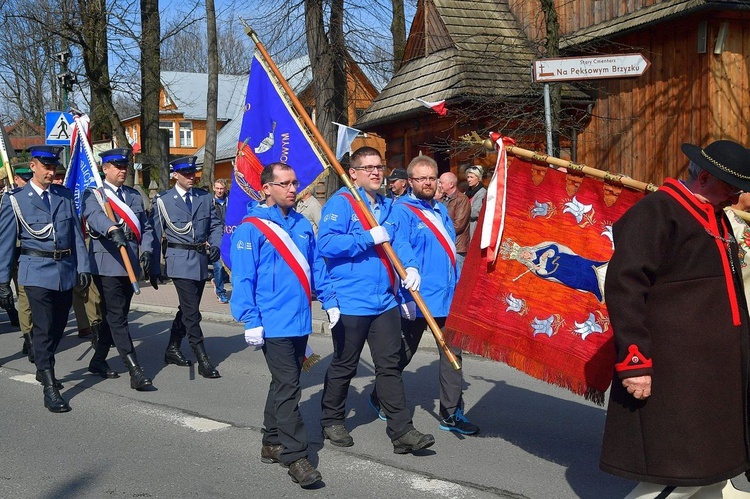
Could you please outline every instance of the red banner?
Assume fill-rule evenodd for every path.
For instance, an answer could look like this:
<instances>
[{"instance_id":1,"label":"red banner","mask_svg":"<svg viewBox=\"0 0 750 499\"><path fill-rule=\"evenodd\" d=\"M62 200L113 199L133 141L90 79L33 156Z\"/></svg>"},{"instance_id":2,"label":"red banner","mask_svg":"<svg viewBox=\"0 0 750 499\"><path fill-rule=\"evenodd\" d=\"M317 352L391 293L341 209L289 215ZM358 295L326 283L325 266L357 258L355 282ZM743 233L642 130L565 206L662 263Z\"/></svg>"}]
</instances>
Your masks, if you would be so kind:
<instances>
[{"instance_id":1,"label":"red banner","mask_svg":"<svg viewBox=\"0 0 750 499\"><path fill-rule=\"evenodd\" d=\"M566 173L515 158L508 168L505 219L499 256L493 264L481 258L478 234L472 240L445 329L455 344L470 352L503 362L532 376L568 389L602 405L614 368L614 350L604 293L604 279L608 261L613 251L612 224L644 194L594 179Z\"/></svg>"}]
</instances>

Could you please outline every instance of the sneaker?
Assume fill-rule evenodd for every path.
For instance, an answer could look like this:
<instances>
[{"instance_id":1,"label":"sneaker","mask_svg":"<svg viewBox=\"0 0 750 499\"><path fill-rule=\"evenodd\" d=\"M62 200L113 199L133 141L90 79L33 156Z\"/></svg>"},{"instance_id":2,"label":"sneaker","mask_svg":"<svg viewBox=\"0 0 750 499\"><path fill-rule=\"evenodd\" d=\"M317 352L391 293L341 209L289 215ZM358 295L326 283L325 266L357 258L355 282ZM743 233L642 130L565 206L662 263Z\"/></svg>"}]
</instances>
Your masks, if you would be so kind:
<instances>
[{"instance_id":1,"label":"sneaker","mask_svg":"<svg viewBox=\"0 0 750 499\"><path fill-rule=\"evenodd\" d=\"M261 451L261 457L260 459L262 463L269 464L279 463L284 466L281 460L280 455L283 449L283 445L279 444L271 445L267 445L263 444Z\"/></svg>"},{"instance_id":2,"label":"sneaker","mask_svg":"<svg viewBox=\"0 0 750 499\"><path fill-rule=\"evenodd\" d=\"M457 409L455 413L447 418L441 420L439 427L442 430L447 431L451 431L465 435L473 435L479 432L479 427L471 423L464 415L462 409Z\"/></svg>"},{"instance_id":3,"label":"sneaker","mask_svg":"<svg viewBox=\"0 0 750 499\"><path fill-rule=\"evenodd\" d=\"M370 407L374 410L380 420L385 421L387 420L386 416L380 405L379 401L374 398L372 393L369 398L369 403Z\"/></svg>"},{"instance_id":4,"label":"sneaker","mask_svg":"<svg viewBox=\"0 0 750 499\"><path fill-rule=\"evenodd\" d=\"M427 448L433 445L435 442L434 436L430 434L423 434L415 429L413 429L400 437L392 441L394 448L394 453L399 454L405 454L413 451Z\"/></svg>"},{"instance_id":5,"label":"sneaker","mask_svg":"<svg viewBox=\"0 0 750 499\"><path fill-rule=\"evenodd\" d=\"M217 298L220 303L225 304L229 303L229 300L225 292L223 292L217 294Z\"/></svg>"},{"instance_id":6,"label":"sneaker","mask_svg":"<svg viewBox=\"0 0 750 499\"><path fill-rule=\"evenodd\" d=\"M288 474L291 478L293 482L297 483L302 487L308 487L321 480L322 480L322 476L318 470L314 468L306 458L302 458L292 463L289 467Z\"/></svg>"},{"instance_id":7,"label":"sneaker","mask_svg":"<svg viewBox=\"0 0 750 499\"><path fill-rule=\"evenodd\" d=\"M346 429L344 425L330 425L332 426L323 427L323 438L330 440L333 445L341 447L349 447L353 445L353 439Z\"/></svg>"}]
</instances>

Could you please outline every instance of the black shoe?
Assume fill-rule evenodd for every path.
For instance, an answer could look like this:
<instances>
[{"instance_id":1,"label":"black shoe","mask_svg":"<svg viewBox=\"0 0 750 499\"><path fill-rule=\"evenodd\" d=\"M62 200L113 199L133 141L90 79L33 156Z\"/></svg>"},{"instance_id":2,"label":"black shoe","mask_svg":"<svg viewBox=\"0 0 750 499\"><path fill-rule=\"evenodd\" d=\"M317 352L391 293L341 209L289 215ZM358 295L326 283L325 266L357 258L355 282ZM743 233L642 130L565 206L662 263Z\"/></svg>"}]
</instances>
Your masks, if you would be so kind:
<instances>
[{"instance_id":1,"label":"black shoe","mask_svg":"<svg viewBox=\"0 0 750 499\"><path fill-rule=\"evenodd\" d=\"M283 445L279 444L271 445L267 445L263 444L261 451L261 457L260 459L262 463L269 464L279 463L283 466L286 467L281 461L280 455L283 449Z\"/></svg>"},{"instance_id":2,"label":"black shoe","mask_svg":"<svg viewBox=\"0 0 750 499\"><path fill-rule=\"evenodd\" d=\"M55 385L55 380L54 373L52 369L40 371L38 373L44 386L44 405L50 412L57 413L69 412L71 409L67 402L63 399Z\"/></svg>"},{"instance_id":3,"label":"black shoe","mask_svg":"<svg viewBox=\"0 0 750 499\"><path fill-rule=\"evenodd\" d=\"M432 434L423 434L415 429L413 429L400 437L392 441L394 448L394 453L399 454L405 454L413 451L427 448L433 445L436 442Z\"/></svg>"},{"instance_id":4,"label":"black shoe","mask_svg":"<svg viewBox=\"0 0 750 499\"><path fill-rule=\"evenodd\" d=\"M471 423L464 415L462 409L457 409L455 413L448 417L441 420L439 427L441 430L454 432L465 435L473 435L479 433L479 427Z\"/></svg>"},{"instance_id":5,"label":"black shoe","mask_svg":"<svg viewBox=\"0 0 750 499\"><path fill-rule=\"evenodd\" d=\"M322 430L324 439L328 439L333 445L341 447L349 447L353 445L353 439L346 429L344 425L331 425L323 428Z\"/></svg>"},{"instance_id":6,"label":"black shoe","mask_svg":"<svg viewBox=\"0 0 750 499\"><path fill-rule=\"evenodd\" d=\"M55 378L53 378L54 385L58 390L64 388L63 384L58 380ZM35 378L39 383L43 384L43 380L41 375L39 371L37 371L36 374Z\"/></svg>"},{"instance_id":7,"label":"black shoe","mask_svg":"<svg viewBox=\"0 0 750 499\"><path fill-rule=\"evenodd\" d=\"M153 385L152 380L145 375L142 369L138 364L134 353L126 355L123 359L123 361L128 368L130 376L130 382L131 388L140 391L144 391Z\"/></svg>"},{"instance_id":8,"label":"black shoe","mask_svg":"<svg viewBox=\"0 0 750 499\"><path fill-rule=\"evenodd\" d=\"M220 378L220 374L212 364L205 350L203 343L200 343L192 347L198 364L198 373L205 378L213 379Z\"/></svg>"},{"instance_id":9,"label":"black shoe","mask_svg":"<svg viewBox=\"0 0 750 499\"><path fill-rule=\"evenodd\" d=\"M294 482L299 484L302 487L308 487L321 480L322 480L322 474L312 466L306 458L302 458L292 463L289 467L288 474Z\"/></svg>"},{"instance_id":10,"label":"black shoe","mask_svg":"<svg viewBox=\"0 0 750 499\"><path fill-rule=\"evenodd\" d=\"M193 363L185 357L180 350L180 346L182 338L176 334L171 334L167 349L166 349L164 358L165 364L172 364L184 367L190 366Z\"/></svg>"},{"instance_id":11,"label":"black shoe","mask_svg":"<svg viewBox=\"0 0 750 499\"><path fill-rule=\"evenodd\" d=\"M94 355L89 364L88 371L94 374L96 374L106 379L110 379L119 378L119 374L110 368L106 360L110 347L99 342L98 343Z\"/></svg>"}]
</instances>

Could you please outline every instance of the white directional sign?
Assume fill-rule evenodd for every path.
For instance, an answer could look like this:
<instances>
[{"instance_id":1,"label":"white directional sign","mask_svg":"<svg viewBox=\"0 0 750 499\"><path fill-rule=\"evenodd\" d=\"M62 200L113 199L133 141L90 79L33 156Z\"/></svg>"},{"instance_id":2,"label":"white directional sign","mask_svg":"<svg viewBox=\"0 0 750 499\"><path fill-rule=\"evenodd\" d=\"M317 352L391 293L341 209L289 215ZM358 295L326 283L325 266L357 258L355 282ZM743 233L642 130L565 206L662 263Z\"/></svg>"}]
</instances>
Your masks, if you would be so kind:
<instances>
[{"instance_id":1,"label":"white directional sign","mask_svg":"<svg viewBox=\"0 0 750 499\"><path fill-rule=\"evenodd\" d=\"M72 114L58 111L46 112L46 138L45 143L48 145L70 145L72 130L74 119Z\"/></svg>"},{"instance_id":2,"label":"white directional sign","mask_svg":"<svg viewBox=\"0 0 750 499\"><path fill-rule=\"evenodd\" d=\"M629 77L634 77L642 75L650 65L649 61L640 54L616 54L610 55L583 57L551 58L535 60L533 64L533 74L535 82L548 82Z\"/></svg>"}]
</instances>

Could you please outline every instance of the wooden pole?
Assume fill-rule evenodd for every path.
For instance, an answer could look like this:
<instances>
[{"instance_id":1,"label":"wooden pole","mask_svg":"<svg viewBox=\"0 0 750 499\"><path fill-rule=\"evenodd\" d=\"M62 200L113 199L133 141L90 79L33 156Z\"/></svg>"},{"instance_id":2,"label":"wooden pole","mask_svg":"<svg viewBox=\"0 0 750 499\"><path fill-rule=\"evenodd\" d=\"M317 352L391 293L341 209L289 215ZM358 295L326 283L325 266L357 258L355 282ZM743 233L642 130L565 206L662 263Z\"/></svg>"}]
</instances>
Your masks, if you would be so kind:
<instances>
[{"instance_id":1,"label":"wooden pole","mask_svg":"<svg viewBox=\"0 0 750 499\"><path fill-rule=\"evenodd\" d=\"M326 156L328 160L351 193L357 203L359 203L371 226L377 226L378 222L374 218L369 208L365 204L358 191L313 122L272 60L257 35L244 20L239 18L245 27L246 34L252 39L262 56L263 61L273 73L285 92L302 121ZM461 365L453 352L447 344L441 330L418 291L410 291L416 304L424 316L436 341L456 371L461 370ZM390 244L386 242L381 245L402 280L406 277L406 271Z\"/></svg>"},{"instance_id":2,"label":"wooden pole","mask_svg":"<svg viewBox=\"0 0 750 499\"><path fill-rule=\"evenodd\" d=\"M0 160L2 161L7 177L7 185L12 189L16 187L13 181L14 176L10 165L9 157L7 151L7 146L5 143L4 139L6 135L3 131L0 135ZM0 122L0 126L4 126L1 124Z\"/></svg>"}]
</instances>

